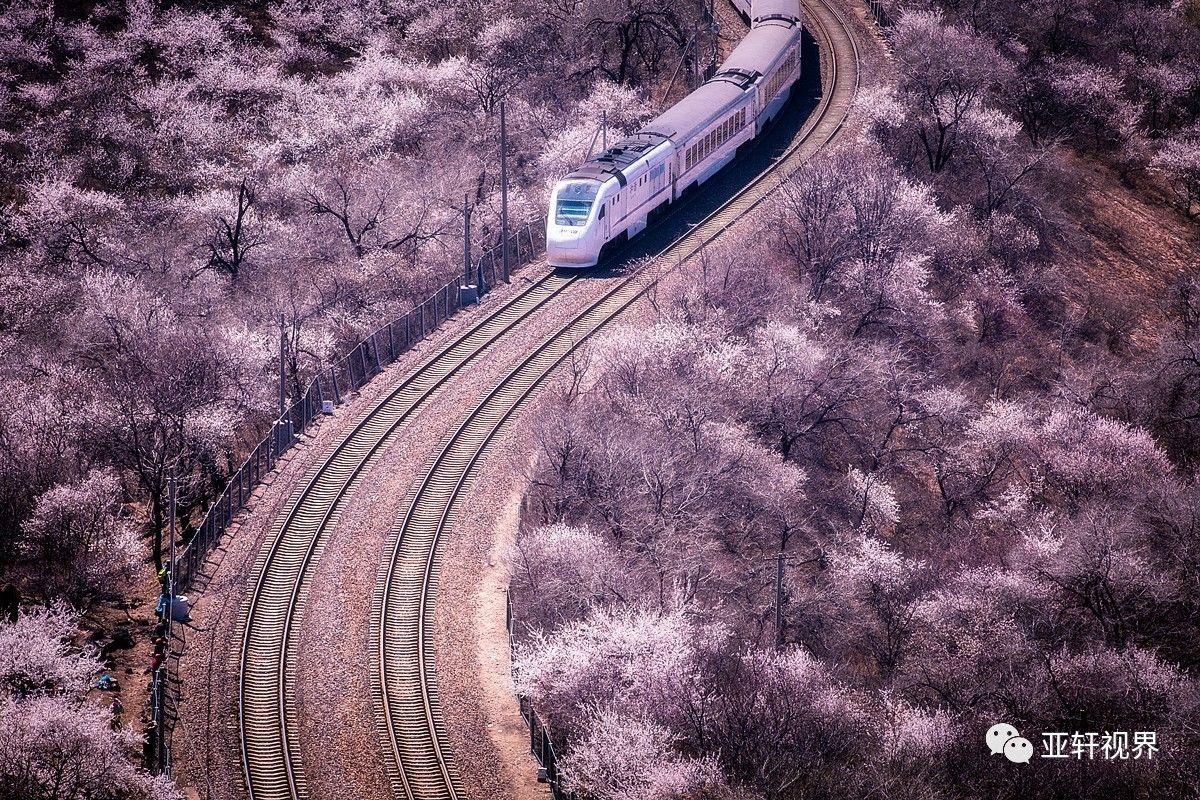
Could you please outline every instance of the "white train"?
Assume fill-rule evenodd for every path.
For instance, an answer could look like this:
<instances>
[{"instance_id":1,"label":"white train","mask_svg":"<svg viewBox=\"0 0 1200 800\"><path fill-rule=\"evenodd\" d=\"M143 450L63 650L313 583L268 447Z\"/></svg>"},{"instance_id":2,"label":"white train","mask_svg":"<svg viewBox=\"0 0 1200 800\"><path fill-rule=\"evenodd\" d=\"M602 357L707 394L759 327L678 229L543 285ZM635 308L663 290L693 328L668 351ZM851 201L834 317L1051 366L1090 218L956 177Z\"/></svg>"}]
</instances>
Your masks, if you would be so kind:
<instances>
[{"instance_id":1,"label":"white train","mask_svg":"<svg viewBox=\"0 0 1200 800\"><path fill-rule=\"evenodd\" d=\"M711 79L634 134L594 157L559 181L551 193L547 223L547 257L551 266L581 268L597 265L604 250L639 233L685 192L710 178L734 158L740 147L753 140L784 105L801 73L801 22L799 0L754 0L750 12L751 30ZM746 0L735 0L735 6L744 11Z\"/></svg>"}]
</instances>

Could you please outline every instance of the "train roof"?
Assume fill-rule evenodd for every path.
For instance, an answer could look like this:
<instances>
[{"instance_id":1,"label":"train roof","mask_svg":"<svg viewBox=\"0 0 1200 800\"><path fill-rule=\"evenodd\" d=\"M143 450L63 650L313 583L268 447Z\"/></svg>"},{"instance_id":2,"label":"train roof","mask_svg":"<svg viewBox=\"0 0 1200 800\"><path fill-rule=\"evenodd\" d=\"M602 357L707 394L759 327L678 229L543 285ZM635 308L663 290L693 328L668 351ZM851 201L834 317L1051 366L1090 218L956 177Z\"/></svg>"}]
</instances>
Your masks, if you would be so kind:
<instances>
[{"instance_id":1,"label":"train roof","mask_svg":"<svg viewBox=\"0 0 1200 800\"><path fill-rule=\"evenodd\" d=\"M801 19L800 5L798 0L753 0L750 12L750 20L753 28L765 25L792 27L799 24Z\"/></svg>"},{"instance_id":2,"label":"train roof","mask_svg":"<svg viewBox=\"0 0 1200 800\"><path fill-rule=\"evenodd\" d=\"M666 140L664 136L640 132L633 136L619 141L609 148L590 159L567 176L568 179L594 179L602 182L615 177L623 186L628 178L624 171L644 157L659 144Z\"/></svg>"},{"instance_id":3,"label":"train roof","mask_svg":"<svg viewBox=\"0 0 1200 800\"><path fill-rule=\"evenodd\" d=\"M768 25L751 30L720 67L714 79L724 78L727 73L749 73L764 74L772 64L777 59L786 51L787 44L798 34L795 28L772 25Z\"/></svg>"},{"instance_id":4,"label":"train roof","mask_svg":"<svg viewBox=\"0 0 1200 800\"><path fill-rule=\"evenodd\" d=\"M743 99L743 89L729 82L721 81L711 81L704 84L641 129L640 133L644 135L656 135L668 138L676 142L687 141L715 118L725 113Z\"/></svg>"}]
</instances>

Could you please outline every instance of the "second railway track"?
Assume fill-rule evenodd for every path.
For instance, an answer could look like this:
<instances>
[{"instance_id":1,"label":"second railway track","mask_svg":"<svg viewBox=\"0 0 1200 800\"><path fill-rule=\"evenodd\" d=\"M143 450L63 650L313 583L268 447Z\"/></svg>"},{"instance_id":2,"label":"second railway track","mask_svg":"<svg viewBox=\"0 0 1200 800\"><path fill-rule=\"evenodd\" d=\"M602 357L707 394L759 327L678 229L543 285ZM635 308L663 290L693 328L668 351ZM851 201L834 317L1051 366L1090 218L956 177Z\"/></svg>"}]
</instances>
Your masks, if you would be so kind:
<instances>
[{"instance_id":1,"label":"second railway track","mask_svg":"<svg viewBox=\"0 0 1200 800\"><path fill-rule=\"evenodd\" d=\"M432 658L432 625L442 541L475 470L502 428L573 350L639 299L656 281L695 254L762 201L799 166L833 138L841 128L858 87L858 50L844 17L830 5L818 1L807 5L809 22L828 49L822 63L829 77L821 103L782 158L706 219L661 253L649 267L623 280L546 339L500 381L443 442L436 457L406 500L407 512L393 529L380 571L372 618L373 688L381 737L390 756L394 794L404 800L457 800L463 795L442 722Z\"/></svg>"}]
</instances>

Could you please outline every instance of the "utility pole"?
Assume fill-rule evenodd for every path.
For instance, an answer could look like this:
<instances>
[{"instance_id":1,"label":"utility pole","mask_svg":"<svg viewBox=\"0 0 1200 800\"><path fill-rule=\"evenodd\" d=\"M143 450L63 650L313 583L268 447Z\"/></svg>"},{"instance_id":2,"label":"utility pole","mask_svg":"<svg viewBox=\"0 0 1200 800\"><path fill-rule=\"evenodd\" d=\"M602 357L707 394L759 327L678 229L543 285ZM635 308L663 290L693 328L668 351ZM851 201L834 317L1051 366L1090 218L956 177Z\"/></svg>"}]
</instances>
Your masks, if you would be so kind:
<instances>
[{"instance_id":1,"label":"utility pole","mask_svg":"<svg viewBox=\"0 0 1200 800\"><path fill-rule=\"evenodd\" d=\"M279 344L279 421L276 426L276 446L277 454L282 454L284 447L285 427L284 418L286 411L286 389L285 348L286 342L284 313L279 314L279 329L280 333Z\"/></svg>"},{"instance_id":2,"label":"utility pole","mask_svg":"<svg viewBox=\"0 0 1200 800\"><path fill-rule=\"evenodd\" d=\"M173 606L176 589L175 582L176 552L177 482L173 474L169 480L169 503L170 556L165 589L167 594L165 636L166 642L163 646L162 675L160 679L157 700L157 716L155 723L157 774L163 774L170 767L166 762L166 698L169 679L169 663L174 616Z\"/></svg>"},{"instance_id":3,"label":"utility pole","mask_svg":"<svg viewBox=\"0 0 1200 800\"><path fill-rule=\"evenodd\" d=\"M279 417L282 421L286 410L286 390L285 367L285 345L286 341L285 328L285 319L282 313L279 316L279 328L280 332L279 345Z\"/></svg>"},{"instance_id":4,"label":"utility pole","mask_svg":"<svg viewBox=\"0 0 1200 800\"><path fill-rule=\"evenodd\" d=\"M177 510L177 481L173 475L169 480L170 538L170 560L168 574L169 580L168 584L172 600L175 593L176 542L177 534L176 528Z\"/></svg>"},{"instance_id":5,"label":"utility pole","mask_svg":"<svg viewBox=\"0 0 1200 800\"><path fill-rule=\"evenodd\" d=\"M510 282L510 269L508 231L508 206L507 147L506 114L505 102L501 101L500 107L501 127L501 211L502 257L503 277L506 283Z\"/></svg>"},{"instance_id":6,"label":"utility pole","mask_svg":"<svg viewBox=\"0 0 1200 800\"><path fill-rule=\"evenodd\" d=\"M463 213L464 217L463 250L464 285L470 285L472 281L471 256L470 229L470 216L469 193L464 193Z\"/></svg>"},{"instance_id":7,"label":"utility pole","mask_svg":"<svg viewBox=\"0 0 1200 800\"><path fill-rule=\"evenodd\" d=\"M775 610L776 644L777 649L782 647L784 638L783 633L783 620L782 611L784 596L784 561L785 557L782 548L777 557L776 595Z\"/></svg>"}]
</instances>

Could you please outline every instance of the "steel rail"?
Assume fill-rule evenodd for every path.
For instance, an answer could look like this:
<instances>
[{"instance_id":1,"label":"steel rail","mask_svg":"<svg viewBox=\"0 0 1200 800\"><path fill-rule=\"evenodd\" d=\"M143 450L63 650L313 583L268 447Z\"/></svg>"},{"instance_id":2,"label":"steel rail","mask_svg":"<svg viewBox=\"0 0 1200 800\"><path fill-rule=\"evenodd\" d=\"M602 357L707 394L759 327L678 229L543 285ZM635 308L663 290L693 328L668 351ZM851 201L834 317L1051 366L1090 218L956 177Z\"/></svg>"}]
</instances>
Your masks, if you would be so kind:
<instances>
[{"instance_id":1,"label":"steel rail","mask_svg":"<svg viewBox=\"0 0 1200 800\"><path fill-rule=\"evenodd\" d=\"M625 278L535 348L495 386L446 439L424 475L408 496L406 514L393 528L379 575L372 615L374 694L381 737L392 758L389 765L395 794L405 800L458 799L463 795L444 731L436 688L436 670L430 660L433 615L441 556L439 544L478 465L503 427L555 370L582 343L636 302L652 285L702 249L759 204L799 167L840 132L859 85L859 53L845 18L825 0L814 0L806 4L810 29L814 26L828 48L826 70L829 86L817 108L783 155L720 208L661 252L648 267Z\"/></svg>"},{"instance_id":2,"label":"steel rail","mask_svg":"<svg viewBox=\"0 0 1200 800\"><path fill-rule=\"evenodd\" d=\"M238 711L243 775L250 800L302 800L307 796L298 744L292 735L297 721L291 677L295 664L293 626L302 613L311 566L357 478L401 426L455 374L578 279L550 271L425 361L402 383L360 415L349 432L320 464L310 470L305 486L291 498L255 564L253 588L242 611Z\"/></svg>"}]
</instances>

